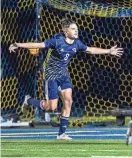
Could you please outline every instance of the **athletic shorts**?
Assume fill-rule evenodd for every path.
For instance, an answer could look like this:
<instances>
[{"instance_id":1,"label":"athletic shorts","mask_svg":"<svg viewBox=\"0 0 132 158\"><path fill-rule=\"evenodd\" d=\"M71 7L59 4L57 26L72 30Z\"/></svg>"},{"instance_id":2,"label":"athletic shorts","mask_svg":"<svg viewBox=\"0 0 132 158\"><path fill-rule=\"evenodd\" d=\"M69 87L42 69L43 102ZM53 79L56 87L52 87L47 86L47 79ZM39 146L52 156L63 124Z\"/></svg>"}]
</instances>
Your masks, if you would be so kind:
<instances>
[{"instance_id":1,"label":"athletic shorts","mask_svg":"<svg viewBox=\"0 0 132 158\"><path fill-rule=\"evenodd\" d=\"M59 91L70 88L72 89L72 86L71 81L69 77L70 76L65 76L58 78L54 80L49 80L45 81L45 93L46 99L50 100L55 99L57 99L59 96Z\"/></svg>"}]
</instances>

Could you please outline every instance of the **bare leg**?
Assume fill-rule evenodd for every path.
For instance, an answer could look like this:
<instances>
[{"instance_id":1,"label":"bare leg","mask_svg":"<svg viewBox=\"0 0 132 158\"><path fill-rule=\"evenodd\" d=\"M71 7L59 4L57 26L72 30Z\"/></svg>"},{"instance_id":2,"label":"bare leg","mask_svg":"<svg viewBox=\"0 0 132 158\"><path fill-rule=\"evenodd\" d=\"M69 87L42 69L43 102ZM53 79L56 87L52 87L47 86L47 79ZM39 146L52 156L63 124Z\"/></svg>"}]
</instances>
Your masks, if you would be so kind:
<instances>
[{"instance_id":1,"label":"bare leg","mask_svg":"<svg viewBox=\"0 0 132 158\"><path fill-rule=\"evenodd\" d=\"M65 133L68 123L71 110L72 102L72 89L70 88L63 90L60 92L60 95L62 99L63 105L61 117L60 122L59 136L60 135L62 134Z\"/></svg>"}]
</instances>

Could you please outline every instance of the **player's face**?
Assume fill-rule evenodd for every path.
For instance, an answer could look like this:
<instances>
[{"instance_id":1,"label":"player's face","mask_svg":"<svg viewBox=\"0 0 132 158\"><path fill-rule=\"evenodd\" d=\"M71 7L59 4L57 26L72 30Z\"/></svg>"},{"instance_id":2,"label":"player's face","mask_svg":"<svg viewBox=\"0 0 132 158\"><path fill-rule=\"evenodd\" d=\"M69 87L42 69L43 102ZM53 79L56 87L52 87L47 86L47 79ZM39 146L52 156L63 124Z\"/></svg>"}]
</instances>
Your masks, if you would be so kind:
<instances>
[{"instance_id":1,"label":"player's face","mask_svg":"<svg viewBox=\"0 0 132 158\"><path fill-rule=\"evenodd\" d=\"M71 24L69 28L67 28L66 35L68 38L74 39L78 38L78 28L76 24Z\"/></svg>"}]
</instances>

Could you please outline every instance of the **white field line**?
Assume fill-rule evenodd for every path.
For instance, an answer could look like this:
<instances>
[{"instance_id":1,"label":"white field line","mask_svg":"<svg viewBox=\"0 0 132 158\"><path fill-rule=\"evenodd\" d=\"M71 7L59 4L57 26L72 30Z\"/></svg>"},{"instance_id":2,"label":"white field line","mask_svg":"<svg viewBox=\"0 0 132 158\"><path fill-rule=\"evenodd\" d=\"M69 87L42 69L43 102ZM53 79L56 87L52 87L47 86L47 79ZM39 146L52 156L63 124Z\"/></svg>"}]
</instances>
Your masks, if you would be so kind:
<instances>
[{"instance_id":1,"label":"white field line","mask_svg":"<svg viewBox=\"0 0 132 158\"><path fill-rule=\"evenodd\" d=\"M88 136L93 137L100 137L104 136L111 137L116 136L116 137L120 136L124 136L124 137L127 135L123 134L110 134L96 135L81 135L83 134L79 135L75 135L72 134L68 136L81 137L85 137L83 136L88 137ZM10 135L12 136L8 135L1 136L1 138L6 138L11 137L14 138L12 137L21 138L19 137L24 138L28 137L26 138L30 137L28 138L33 137L37 136L35 137L40 136L39 134L35 134L35 136L33 135L27 135L29 136L24 135L26 136L20 135L21 136L17 135ZM53 136L57 136L52 134L53 135L48 134L50 135L45 135L45 137Z\"/></svg>"},{"instance_id":2,"label":"white field line","mask_svg":"<svg viewBox=\"0 0 132 158\"><path fill-rule=\"evenodd\" d=\"M55 135L53 134L58 134L58 132L26 132L22 133L5 133L3 134L2 132L1 136L7 136L7 135L11 136L16 135L42 135L40 134L47 135L53 135L51 134ZM71 132L65 132L69 134L75 133L73 134L77 133L102 133L105 131L69 131ZM123 134L112 134L113 135L125 135ZM107 134L107 135L111 135L111 134ZM84 134L80 134L82 135ZM103 135L105 135L104 133Z\"/></svg>"},{"instance_id":3,"label":"white field line","mask_svg":"<svg viewBox=\"0 0 132 158\"><path fill-rule=\"evenodd\" d=\"M81 152L79 151L85 152L89 152L87 149L55 149L56 152L57 151L65 151L68 152L66 151L70 152L68 151L78 152L76 151ZM131 151L132 153L132 150L124 150L120 149L119 151L118 149L116 150L90 150L90 153L92 151L92 152L96 152L94 151L99 152L105 151L108 152L127 152ZM30 149L30 151L41 151L39 152L44 151L53 151L54 149L40 149L34 150L36 149ZM7 149L1 149L1 151L21 151L21 149L14 149L16 148L12 149L14 148L10 149L5 148Z\"/></svg>"},{"instance_id":4,"label":"white field line","mask_svg":"<svg viewBox=\"0 0 132 158\"><path fill-rule=\"evenodd\" d=\"M22 133L5 133L0 135L22 135L35 134L33 135L38 134L36 135L41 134L58 134L58 132L26 132ZM70 132L66 132L70 134L71 133L94 133L92 132L98 133L103 132L105 131L68 131Z\"/></svg>"}]
</instances>

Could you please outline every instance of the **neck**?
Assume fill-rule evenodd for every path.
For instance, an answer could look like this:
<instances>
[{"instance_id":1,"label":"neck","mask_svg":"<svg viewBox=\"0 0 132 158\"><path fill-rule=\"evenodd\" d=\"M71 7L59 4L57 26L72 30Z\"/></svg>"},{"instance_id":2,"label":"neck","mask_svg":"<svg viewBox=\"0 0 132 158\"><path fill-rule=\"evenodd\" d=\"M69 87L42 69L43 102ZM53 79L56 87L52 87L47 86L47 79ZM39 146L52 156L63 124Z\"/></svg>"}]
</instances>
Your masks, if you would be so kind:
<instances>
[{"instance_id":1,"label":"neck","mask_svg":"<svg viewBox=\"0 0 132 158\"><path fill-rule=\"evenodd\" d=\"M65 40L67 43L72 44L74 41L74 39L71 39L67 37L66 36Z\"/></svg>"}]
</instances>

